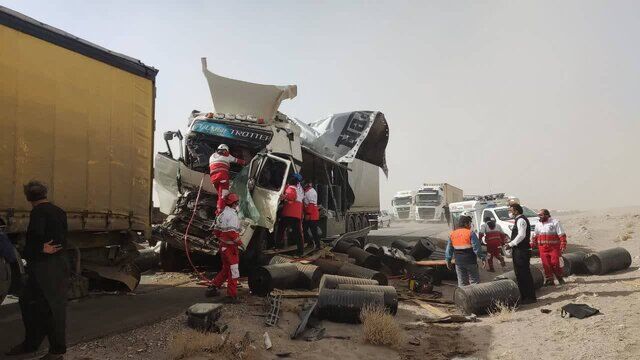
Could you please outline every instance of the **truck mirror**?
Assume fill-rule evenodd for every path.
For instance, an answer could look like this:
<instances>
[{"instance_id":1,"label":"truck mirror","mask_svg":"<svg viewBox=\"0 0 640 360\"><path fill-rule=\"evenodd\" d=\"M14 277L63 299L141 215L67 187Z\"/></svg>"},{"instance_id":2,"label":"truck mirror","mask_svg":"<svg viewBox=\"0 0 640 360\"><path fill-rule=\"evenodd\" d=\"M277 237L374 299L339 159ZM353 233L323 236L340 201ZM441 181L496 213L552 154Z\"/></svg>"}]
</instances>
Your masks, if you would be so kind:
<instances>
[{"instance_id":1,"label":"truck mirror","mask_svg":"<svg viewBox=\"0 0 640 360\"><path fill-rule=\"evenodd\" d=\"M164 139L165 141L169 141L173 139L174 135L174 132L170 131L168 131L164 133Z\"/></svg>"}]
</instances>

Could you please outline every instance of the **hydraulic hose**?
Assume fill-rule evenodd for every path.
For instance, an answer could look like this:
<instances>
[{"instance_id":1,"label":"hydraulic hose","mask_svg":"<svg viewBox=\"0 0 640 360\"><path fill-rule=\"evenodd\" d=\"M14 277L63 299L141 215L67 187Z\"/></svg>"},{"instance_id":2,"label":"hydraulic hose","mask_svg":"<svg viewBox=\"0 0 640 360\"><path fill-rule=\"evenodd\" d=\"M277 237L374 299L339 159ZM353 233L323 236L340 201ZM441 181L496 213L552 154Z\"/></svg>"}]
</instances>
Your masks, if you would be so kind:
<instances>
[{"instance_id":1,"label":"hydraulic hose","mask_svg":"<svg viewBox=\"0 0 640 360\"><path fill-rule=\"evenodd\" d=\"M196 213L201 192L203 184L206 174L203 174L195 201L195 203L191 217L188 223L183 237L185 252L190 265L200 280L205 282L209 285L213 279L208 279L203 272L198 271L191 258L188 237L189 230Z\"/></svg>"}]
</instances>

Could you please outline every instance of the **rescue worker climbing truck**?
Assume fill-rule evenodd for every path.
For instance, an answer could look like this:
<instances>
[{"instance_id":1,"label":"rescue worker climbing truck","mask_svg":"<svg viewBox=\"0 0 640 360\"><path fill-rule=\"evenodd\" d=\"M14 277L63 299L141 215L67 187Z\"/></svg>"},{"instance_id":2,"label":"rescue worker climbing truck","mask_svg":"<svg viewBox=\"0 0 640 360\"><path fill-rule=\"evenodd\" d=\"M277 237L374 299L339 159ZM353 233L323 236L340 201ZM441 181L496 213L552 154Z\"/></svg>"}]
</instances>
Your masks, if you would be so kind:
<instances>
[{"instance_id":1,"label":"rescue worker climbing truck","mask_svg":"<svg viewBox=\"0 0 640 360\"><path fill-rule=\"evenodd\" d=\"M69 257L74 274L72 280L86 285L86 277L110 280L126 289L133 290L138 284L140 275L133 262L138 253L131 239L150 235L155 89L156 70L133 58L110 51L6 8L0 7L0 102L0 217L6 225L6 232L19 251L24 251L25 237L31 208L22 194L22 185L36 178L49 186L49 199L67 213Z\"/></svg>"},{"instance_id":2,"label":"rescue worker climbing truck","mask_svg":"<svg viewBox=\"0 0 640 360\"><path fill-rule=\"evenodd\" d=\"M168 216L164 223L154 229L153 239L161 242L160 265L166 270L182 269L185 264L184 253L187 247L189 252L215 256L221 247L219 241L209 230L215 221L215 209L220 195L211 182L204 178L209 172L208 159L221 144L227 145L232 156L247 160L247 165L243 167L233 162L229 163L230 192L236 193L240 199L240 238L247 250L241 253L241 271L257 265L278 253L294 253L300 250L294 236L284 236L284 242L277 235L285 224L279 220L288 216L287 204L283 199L288 179L295 173L301 174L306 181L312 182L317 193L317 205L320 211L317 223L320 236L326 238L369 227L370 222L377 224L376 218L379 211L379 168L386 172L385 151L388 140L388 127L383 113L371 111L358 111L336 114L317 122L308 124L280 113L278 109L281 101L295 97L297 92L296 85L278 86L257 84L225 78L209 71L203 58L203 70L211 91L214 108L213 112L192 111L184 138L177 136L182 155L176 156L168 149L156 156L155 175L160 211ZM304 191L298 196L296 189L295 203L300 205L296 214L298 225L302 216ZM168 141L177 137L170 131L164 138ZM301 250L306 254L314 248L311 244Z\"/></svg>"},{"instance_id":3,"label":"rescue worker climbing truck","mask_svg":"<svg viewBox=\"0 0 640 360\"><path fill-rule=\"evenodd\" d=\"M217 208L216 212L219 213L224 209L224 203L223 199L227 195L230 184L229 172L231 163L235 163L241 165L245 165L246 163L243 159L239 159L229 154L229 147L225 144L218 145L218 147L216 152L212 154L209 162L210 166L210 175L211 181L215 188L217 193L222 195L218 197Z\"/></svg>"}]
</instances>

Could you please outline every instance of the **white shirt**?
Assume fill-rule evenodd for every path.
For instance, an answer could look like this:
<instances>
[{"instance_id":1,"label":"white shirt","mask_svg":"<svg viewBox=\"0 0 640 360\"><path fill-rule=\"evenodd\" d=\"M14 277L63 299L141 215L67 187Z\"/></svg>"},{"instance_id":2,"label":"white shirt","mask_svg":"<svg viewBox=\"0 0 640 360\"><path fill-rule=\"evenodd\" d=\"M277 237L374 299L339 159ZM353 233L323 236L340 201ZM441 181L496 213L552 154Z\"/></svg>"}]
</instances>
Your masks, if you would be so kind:
<instances>
[{"instance_id":1,"label":"white shirt","mask_svg":"<svg viewBox=\"0 0 640 360\"><path fill-rule=\"evenodd\" d=\"M224 232L230 231L234 231L239 233L241 230L239 217L236 210L228 206L226 206L222 213L216 218L214 228L217 230Z\"/></svg>"},{"instance_id":2,"label":"white shirt","mask_svg":"<svg viewBox=\"0 0 640 360\"><path fill-rule=\"evenodd\" d=\"M524 240L526 236L526 232L527 224L524 218L519 218L516 223L516 225L518 230L518 234L515 239L508 243L510 247L514 247L516 246Z\"/></svg>"},{"instance_id":3,"label":"white shirt","mask_svg":"<svg viewBox=\"0 0 640 360\"><path fill-rule=\"evenodd\" d=\"M313 188L309 188L304 194L304 198L303 202L305 205L312 204L316 204L317 206L317 202L318 196L316 190Z\"/></svg>"}]
</instances>

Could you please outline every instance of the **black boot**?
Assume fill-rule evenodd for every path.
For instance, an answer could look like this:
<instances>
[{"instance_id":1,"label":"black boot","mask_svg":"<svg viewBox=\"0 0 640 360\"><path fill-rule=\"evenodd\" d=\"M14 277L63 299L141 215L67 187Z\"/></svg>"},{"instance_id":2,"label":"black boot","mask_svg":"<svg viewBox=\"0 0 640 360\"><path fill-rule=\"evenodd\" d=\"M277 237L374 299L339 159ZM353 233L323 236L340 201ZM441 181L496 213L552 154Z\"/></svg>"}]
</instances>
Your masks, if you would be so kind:
<instances>
[{"instance_id":1,"label":"black boot","mask_svg":"<svg viewBox=\"0 0 640 360\"><path fill-rule=\"evenodd\" d=\"M560 285L564 285L566 283L563 278L564 277L557 277L558 283Z\"/></svg>"},{"instance_id":2,"label":"black boot","mask_svg":"<svg viewBox=\"0 0 640 360\"><path fill-rule=\"evenodd\" d=\"M215 297L219 296L219 290L217 287L213 286L209 286L205 292L205 296L208 297Z\"/></svg>"},{"instance_id":3,"label":"black boot","mask_svg":"<svg viewBox=\"0 0 640 360\"><path fill-rule=\"evenodd\" d=\"M23 355L35 352L37 351L37 348L33 349L35 348L28 347L23 343L22 343L12 347L8 352L4 352L6 356L14 356Z\"/></svg>"}]
</instances>

